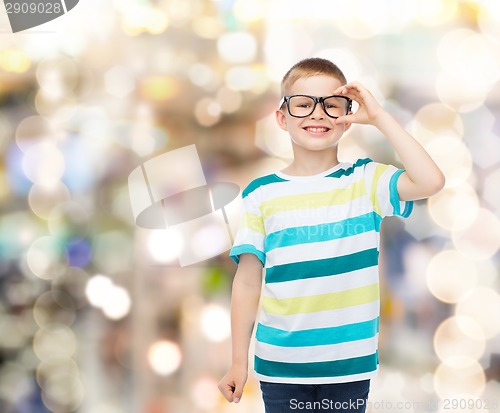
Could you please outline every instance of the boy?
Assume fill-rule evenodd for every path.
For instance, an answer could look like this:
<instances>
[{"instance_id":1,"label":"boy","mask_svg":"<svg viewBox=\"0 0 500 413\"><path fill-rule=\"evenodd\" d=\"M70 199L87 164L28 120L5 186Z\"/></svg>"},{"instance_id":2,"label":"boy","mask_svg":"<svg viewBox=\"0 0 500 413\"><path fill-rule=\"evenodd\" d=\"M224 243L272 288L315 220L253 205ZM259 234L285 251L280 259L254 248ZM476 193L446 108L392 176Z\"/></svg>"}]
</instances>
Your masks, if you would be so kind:
<instances>
[{"instance_id":1,"label":"boy","mask_svg":"<svg viewBox=\"0 0 500 413\"><path fill-rule=\"evenodd\" d=\"M444 187L444 176L423 148L378 103L367 89L357 82L347 84L345 77L336 65L326 59L310 58L299 62L288 71L282 81L282 99L276 114L277 125L290 134L294 156L292 163L284 170L253 180L242 193L244 212L242 222L230 255L238 264L232 291L232 367L219 383L219 388L227 401L239 403L247 377L249 344L261 293L262 267L266 267L260 319L256 330L255 375L260 381L266 413L279 413L299 410L306 411L364 412L371 378L378 372L378 353L377 346L379 318L378 259L380 224L383 217L393 215L406 217L410 215L414 200L431 196ZM386 136L404 165L405 171L362 158L353 164L339 163L337 157L338 143L344 133L353 123L373 125ZM360 106L355 113L350 110L353 99Z\"/></svg>"}]
</instances>

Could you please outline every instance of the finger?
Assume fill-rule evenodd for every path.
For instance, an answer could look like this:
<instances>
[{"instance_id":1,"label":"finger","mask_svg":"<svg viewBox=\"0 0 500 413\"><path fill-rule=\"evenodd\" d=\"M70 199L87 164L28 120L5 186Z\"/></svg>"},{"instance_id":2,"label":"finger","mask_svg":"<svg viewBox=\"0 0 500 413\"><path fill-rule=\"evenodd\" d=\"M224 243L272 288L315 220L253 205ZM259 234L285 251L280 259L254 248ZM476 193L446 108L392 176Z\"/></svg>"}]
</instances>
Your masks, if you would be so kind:
<instances>
[{"instance_id":1,"label":"finger","mask_svg":"<svg viewBox=\"0 0 500 413\"><path fill-rule=\"evenodd\" d=\"M335 122L337 124L356 123L356 119L354 115L345 115L337 118Z\"/></svg>"},{"instance_id":2,"label":"finger","mask_svg":"<svg viewBox=\"0 0 500 413\"><path fill-rule=\"evenodd\" d=\"M233 397L233 402L238 404L241 399L243 391L244 384L241 384L237 383L234 390Z\"/></svg>"},{"instance_id":3,"label":"finger","mask_svg":"<svg viewBox=\"0 0 500 413\"><path fill-rule=\"evenodd\" d=\"M232 403L234 395L233 397L235 387L230 384L221 382L218 387L222 394L226 399L228 401Z\"/></svg>"}]
</instances>

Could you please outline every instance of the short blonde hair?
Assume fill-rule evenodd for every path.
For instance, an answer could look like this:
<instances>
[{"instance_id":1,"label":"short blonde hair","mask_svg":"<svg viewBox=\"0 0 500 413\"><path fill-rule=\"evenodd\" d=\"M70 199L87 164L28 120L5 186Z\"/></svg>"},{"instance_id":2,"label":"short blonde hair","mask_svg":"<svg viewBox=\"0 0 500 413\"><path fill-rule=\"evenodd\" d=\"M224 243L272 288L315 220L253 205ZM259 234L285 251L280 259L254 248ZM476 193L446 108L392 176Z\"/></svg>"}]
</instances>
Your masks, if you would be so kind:
<instances>
[{"instance_id":1,"label":"short blonde hair","mask_svg":"<svg viewBox=\"0 0 500 413\"><path fill-rule=\"evenodd\" d=\"M290 88L298 79L321 75L331 76L339 80L343 85L347 83L346 77L345 76L338 66L329 60L321 58L308 58L300 61L290 68L288 72L284 76L281 83L281 90L282 96L285 96Z\"/></svg>"}]
</instances>

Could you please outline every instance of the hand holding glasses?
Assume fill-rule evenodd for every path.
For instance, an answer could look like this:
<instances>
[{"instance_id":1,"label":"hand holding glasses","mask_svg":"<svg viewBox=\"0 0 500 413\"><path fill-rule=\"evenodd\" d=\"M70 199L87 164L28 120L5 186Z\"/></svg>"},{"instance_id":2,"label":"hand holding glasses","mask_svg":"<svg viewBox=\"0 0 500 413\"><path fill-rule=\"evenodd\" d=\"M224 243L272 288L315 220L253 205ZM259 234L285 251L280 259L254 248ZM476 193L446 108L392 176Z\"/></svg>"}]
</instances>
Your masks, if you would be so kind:
<instances>
[{"instance_id":1,"label":"hand holding glasses","mask_svg":"<svg viewBox=\"0 0 500 413\"><path fill-rule=\"evenodd\" d=\"M306 95L291 95L289 96L284 96L279 103L279 108L280 110L285 103L287 104L288 112L292 117L303 118L309 116L313 113L316 107L317 103L320 103L327 116L336 119L341 116L347 115L350 111L352 106L352 100L345 96L335 95L323 97L318 97Z\"/></svg>"}]
</instances>

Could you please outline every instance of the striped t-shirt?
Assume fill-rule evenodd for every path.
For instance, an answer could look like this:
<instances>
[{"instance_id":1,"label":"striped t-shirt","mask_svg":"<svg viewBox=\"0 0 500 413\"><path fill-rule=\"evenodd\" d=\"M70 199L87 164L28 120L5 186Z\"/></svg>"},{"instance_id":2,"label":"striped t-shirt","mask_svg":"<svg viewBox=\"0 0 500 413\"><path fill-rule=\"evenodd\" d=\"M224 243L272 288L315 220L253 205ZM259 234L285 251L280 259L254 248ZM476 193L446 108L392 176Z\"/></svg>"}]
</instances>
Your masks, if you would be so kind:
<instances>
[{"instance_id":1,"label":"striped t-shirt","mask_svg":"<svg viewBox=\"0 0 500 413\"><path fill-rule=\"evenodd\" d=\"M291 176L278 172L255 179L242 191L243 217L230 256L238 263L241 254L250 253L258 257L265 268L265 278L261 301L262 307L256 332L254 369L257 379L270 382L287 383L336 383L362 380L374 377L378 369L379 293L378 261L380 237L380 225L383 217L393 215L409 217L414 203L398 201L397 181L403 170L367 159L360 159L353 164L341 163L323 173L312 176Z\"/></svg>"}]
</instances>

